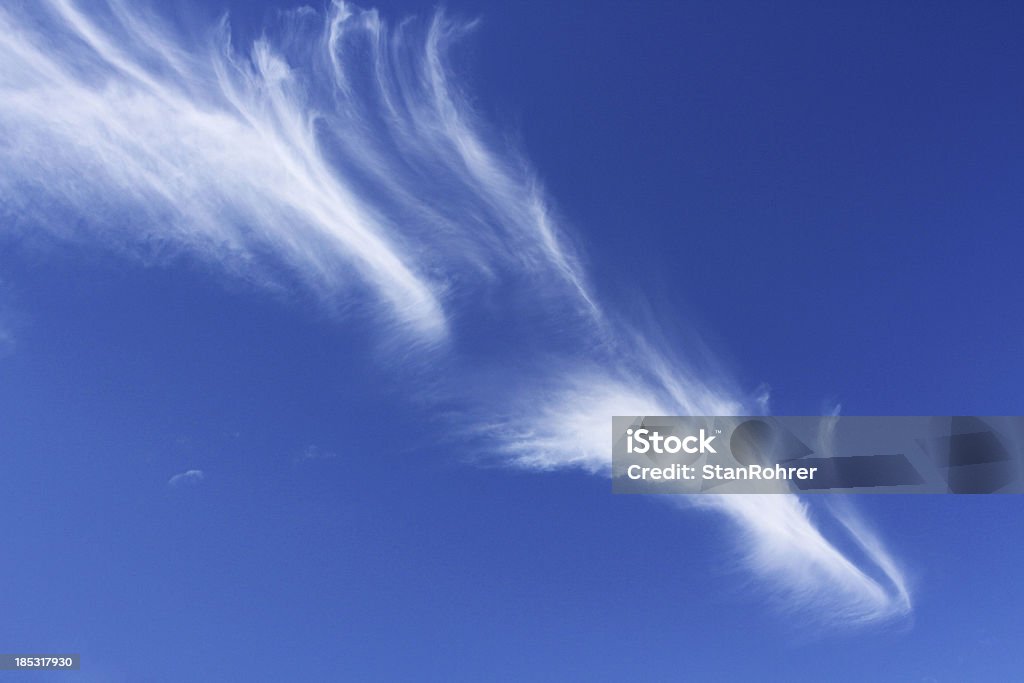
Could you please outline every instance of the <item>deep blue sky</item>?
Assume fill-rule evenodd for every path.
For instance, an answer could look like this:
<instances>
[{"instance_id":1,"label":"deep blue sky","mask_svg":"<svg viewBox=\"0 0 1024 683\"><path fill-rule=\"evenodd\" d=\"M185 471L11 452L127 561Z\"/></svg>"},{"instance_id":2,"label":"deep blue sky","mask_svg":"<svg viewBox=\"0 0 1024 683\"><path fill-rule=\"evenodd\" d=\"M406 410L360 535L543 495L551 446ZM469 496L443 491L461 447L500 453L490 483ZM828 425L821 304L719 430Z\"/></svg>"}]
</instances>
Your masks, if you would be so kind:
<instances>
[{"instance_id":1,"label":"deep blue sky","mask_svg":"<svg viewBox=\"0 0 1024 683\"><path fill-rule=\"evenodd\" d=\"M71 248L40 251L4 242L0 251L3 304L17 343L0 361L0 514L8 521L0 569L0 642L4 651L77 651L83 654L82 680L586 679L950 680L1019 678L1024 603L1019 584L1024 505L1019 498L873 497L856 501L913 577L916 609L911 622L848 634L809 634L768 606L759 587L731 568L730 537L715 517L678 513L648 498L611 496L608 481L573 473L540 475L470 466L441 436L429 407L412 405L371 352L367 336L300 297L274 297L184 261L153 269L102 252ZM793 4L449 3L449 12L484 20L456 57L479 108L499 128L517 137L584 247L601 294L623 305L640 295L682 335L695 327L746 388L768 382L778 414L815 414L837 400L852 414L1021 414L1024 376L1024 279L1020 275L1024 114L1024 9L1016 3L908 4ZM199 486L168 488L167 477L194 467L207 473ZM258 25L264 12L238 2L239 23ZM385 2L389 18L430 10ZM336 457L300 460L309 445Z\"/></svg>"}]
</instances>

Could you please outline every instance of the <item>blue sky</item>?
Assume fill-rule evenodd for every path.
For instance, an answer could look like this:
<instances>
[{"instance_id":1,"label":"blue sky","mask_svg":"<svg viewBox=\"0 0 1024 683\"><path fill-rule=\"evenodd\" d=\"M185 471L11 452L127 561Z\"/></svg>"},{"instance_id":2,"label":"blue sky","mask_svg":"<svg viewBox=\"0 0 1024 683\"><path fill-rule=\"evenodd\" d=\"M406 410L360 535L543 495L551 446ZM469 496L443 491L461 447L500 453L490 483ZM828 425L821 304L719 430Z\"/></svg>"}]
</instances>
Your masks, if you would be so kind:
<instances>
[{"instance_id":1,"label":"blue sky","mask_svg":"<svg viewBox=\"0 0 1024 683\"><path fill-rule=\"evenodd\" d=\"M1021 9L1007 2L916 7L723 4L450 4L438 32L449 99L423 84L432 7L382 3L383 36L412 14L382 95L368 78L370 16L355 10L337 56L352 94L340 95L337 66L315 50L325 13L292 15L292 42L274 6L230 6L235 72L218 82L207 51L222 4L176 6L166 28L99 58L81 39L115 16L97 4L75 14L20 8L0 13L4 25L38 27L33 58L9 31L0 46L0 379L0 509L7 520L0 650L82 652L82 680L598 679L1009 680L1019 675L1021 504L1017 497L861 497L851 501L886 549L867 556L834 534L834 520L820 507L684 509L645 497L612 496L603 471L606 414L635 408L756 410L766 385L776 414L950 414L1022 414L1021 195L1011 184L1022 172ZM750 534L759 519L796 520L856 569L790 539ZM196 61L165 61L140 45L185 49ZM759 561L758 543L780 544L780 562ZM319 113L311 133L289 117ZM408 106L387 119L384 94ZM248 51L265 26L269 52Z\"/></svg>"}]
</instances>

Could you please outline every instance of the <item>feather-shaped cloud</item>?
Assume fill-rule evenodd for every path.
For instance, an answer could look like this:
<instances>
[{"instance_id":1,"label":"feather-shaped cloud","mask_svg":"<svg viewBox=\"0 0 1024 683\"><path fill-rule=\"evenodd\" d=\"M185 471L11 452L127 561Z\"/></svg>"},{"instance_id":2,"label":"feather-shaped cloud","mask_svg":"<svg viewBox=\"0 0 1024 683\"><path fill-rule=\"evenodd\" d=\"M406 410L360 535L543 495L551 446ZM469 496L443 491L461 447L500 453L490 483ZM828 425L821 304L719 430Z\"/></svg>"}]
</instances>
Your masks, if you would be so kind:
<instances>
[{"instance_id":1,"label":"feather-shaped cloud","mask_svg":"<svg viewBox=\"0 0 1024 683\"><path fill-rule=\"evenodd\" d=\"M521 468L576 467L598 474L608 471L611 414L746 414L747 408L721 377L630 330L600 306L577 254L528 162L487 130L450 76L446 54L449 43L471 27L437 15L426 26L409 21L390 29L377 13L335 3L324 16L308 8L285 13L262 37L237 45L226 19L197 38L172 29L134 4L113 1L80 6L68 0L52 0L19 8L0 8L0 194L5 231L47 233L58 239L99 245L150 258L167 250L186 253L256 282L304 286L327 305L377 320L377 328L449 375L444 388L472 408L491 449ZM845 510L834 513L861 552L858 565L821 534L804 503L794 497L705 496L685 504L720 511L739 528L745 563L792 604L825 611L836 621L859 624L907 612L910 602L904 579L882 544ZM463 319L487 309L496 332L471 361L461 357ZM502 347L497 341L518 331L553 341L547 349ZM192 469L171 479L170 484L203 477Z\"/></svg>"}]
</instances>

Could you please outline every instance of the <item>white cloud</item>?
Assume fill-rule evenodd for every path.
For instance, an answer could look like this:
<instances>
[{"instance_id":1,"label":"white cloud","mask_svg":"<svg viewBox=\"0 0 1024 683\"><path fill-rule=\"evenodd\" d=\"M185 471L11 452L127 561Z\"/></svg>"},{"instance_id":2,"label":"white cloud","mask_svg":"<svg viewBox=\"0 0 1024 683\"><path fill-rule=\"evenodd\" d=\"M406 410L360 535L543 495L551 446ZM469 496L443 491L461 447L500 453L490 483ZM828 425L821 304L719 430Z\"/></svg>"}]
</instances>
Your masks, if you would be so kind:
<instances>
[{"instance_id":1,"label":"white cloud","mask_svg":"<svg viewBox=\"0 0 1024 683\"><path fill-rule=\"evenodd\" d=\"M335 5L325 21L308 11L287 14L272 38L264 36L242 52L233 46L226 21L199 43L176 34L129 4L115 2L88 13L69 0L51 0L29 18L0 9L0 128L1 192L26 230L44 227L67 239L96 239L136 252L175 246L254 278L269 278L280 263L328 302L365 306L358 290L368 290L404 328L428 342L446 334L444 300L464 269L485 276L499 268L546 277L553 271L583 294L583 279L574 257L564 248L543 195L524 163L499 157L484 145L474 127L474 118L447 80L444 52L448 43L462 28L437 16L421 39L399 27L389 36L377 14ZM350 53L363 64L358 73L343 66ZM74 220L40 220L56 213L62 207Z\"/></svg>"},{"instance_id":2,"label":"white cloud","mask_svg":"<svg viewBox=\"0 0 1024 683\"><path fill-rule=\"evenodd\" d=\"M724 515L740 534L736 547L742 564L762 581L767 590L759 593L773 597L785 610L803 610L820 624L852 626L903 616L911 611L911 598L905 575L883 544L849 505L831 505L819 510L847 531L848 539L859 550L864 564L860 567L823 534L813 517L807 503L792 495L702 494L670 497L678 507L704 510ZM540 470L577 466L596 474L610 471L611 415L749 415L742 405L692 379L657 373L658 380L645 383L594 371L562 378L560 390L532 392L516 418L495 428L507 452L519 466Z\"/></svg>"},{"instance_id":3,"label":"white cloud","mask_svg":"<svg viewBox=\"0 0 1024 683\"><path fill-rule=\"evenodd\" d=\"M185 485L192 485L197 484L205 479L205 475L202 470L194 469L190 469L183 472L173 475L167 482L169 486L173 487Z\"/></svg>"},{"instance_id":4,"label":"white cloud","mask_svg":"<svg viewBox=\"0 0 1024 683\"><path fill-rule=\"evenodd\" d=\"M864 556L865 566L858 566L821 533L813 520L807 503L795 496L725 494L686 496L678 504L716 511L725 514L742 535L737 547L745 566L763 579L769 595L777 599L784 609L809 613L817 624L853 626L903 616L911 612L911 601L906 579L895 561L873 533L861 524L850 509L830 508L829 513L849 532Z\"/></svg>"},{"instance_id":5,"label":"white cloud","mask_svg":"<svg viewBox=\"0 0 1024 683\"><path fill-rule=\"evenodd\" d=\"M286 14L258 40L238 44L225 20L199 41L172 30L131 2L90 3L88 12L69 0L0 8L0 198L7 231L48 231L58 239L102 245L151 259L169 249L191 254L241 277L274 285L298 281L327 305L372 314L405 345L402 355L417 354L440 366L482 424L494 448L518 466L543 470L570 466L601 474L608 470L611 414L744 414L746 404L715 370L702 367L616 321L599 307L577 256L532 169L512 148L496 142L450 77L445 51L453 39L472 27L437 16L421 30L414 21L390 29L377 13L334 3L324 17L308 8ZM880 542L847 510L833 511L872 567L858 567L820 532L801 500L775 496L748 498L735 495L687 500L687 504L723 513L742 533L745 564L793 603L858 624L909 610L906 582ZM484 361L501 381L475 382L476 367L449 358L459 319L492 296L506 315L501 329L539 325L539 338L555 330L573 342L521 365L507 363L507 350ZM202 481L202 470L188 470L169 479L169 486Z\"/></svg>"}]
</instances>

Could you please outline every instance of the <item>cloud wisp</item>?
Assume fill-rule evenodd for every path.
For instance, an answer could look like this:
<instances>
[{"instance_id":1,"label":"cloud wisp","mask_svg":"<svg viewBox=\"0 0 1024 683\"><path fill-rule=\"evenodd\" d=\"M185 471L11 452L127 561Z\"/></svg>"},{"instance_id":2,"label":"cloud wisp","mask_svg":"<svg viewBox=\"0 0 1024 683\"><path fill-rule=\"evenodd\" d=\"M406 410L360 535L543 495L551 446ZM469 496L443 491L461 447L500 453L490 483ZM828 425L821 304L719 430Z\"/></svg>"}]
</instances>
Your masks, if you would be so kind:
<instances>
[{"instance_id":1,"label":"cloud wisp","mask_svg":"<svg viewBox=\"0 0 1024 683\"><path fill-rule=\"evenodd\" d=\"M174 475L167 482L168 486L173 488L181 486L198 484L205 479L205 474L202 470L196 469L190 469Z\"/></svg>"},{"instance_id":2,"label":"cloud wisp","mask_svg":"<svg viewBox=\"0 0 1024 683\"><path fill-rule=\"evenodd\" d=\"M608 471L611 414L746 414L746 401L718 374L666 350L653 333L638 336L600 305L576 250L529 163L487 128L450 74L447 48L472 26L437 14L429 21L388 25L377 12L335 3L323 14L306 7L284 13L256 39L243 42L225 19L201 31L185 33L128 1L77 4L69 0L53 0L0 10L0 213L7 234L48 234L55 239L102 246L151 260L168 253L186 253L244 278L274 286L301 286L329 307L376 320L376 329L413 355L454 369L444 388L471 407L490 448L516 466L542 470L573 466L600 475ZM825 537L804 503L793 497L706 496L684 504L721 512L739 528L745 564L794 606L827 610L836 623L868 623L910 611L909 595L897 564L861 522L842 510L833 514L859 544L866 567L856 564ZM462 359L465 320L481 313L498 332L493 343L475 341L473 360ZM498 336L562 339L547 350L498 344ZM499 397L476 379L481 370L506 388ZM171 477L169 485L202 480L202 471L192 470Z\"/></svg>"}]
</instances>

